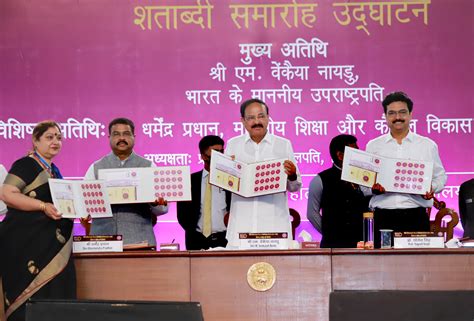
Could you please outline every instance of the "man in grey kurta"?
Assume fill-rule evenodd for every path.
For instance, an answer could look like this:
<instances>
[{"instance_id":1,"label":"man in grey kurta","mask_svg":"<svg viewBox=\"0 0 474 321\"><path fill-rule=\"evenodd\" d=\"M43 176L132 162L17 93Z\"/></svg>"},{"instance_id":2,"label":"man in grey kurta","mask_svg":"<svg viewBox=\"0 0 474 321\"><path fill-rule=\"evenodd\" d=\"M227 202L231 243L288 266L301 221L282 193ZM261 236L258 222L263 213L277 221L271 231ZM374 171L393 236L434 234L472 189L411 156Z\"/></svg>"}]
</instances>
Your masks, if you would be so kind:
<instances>
[{"instance_id":1,"label":"man in grey kurta","mask_svg":"<svg viewBox=\"0 0 474 321\"><path fill-rule=\"evenodd\" d=\"M153 224L156 220L156 216L167 213L168 209L165 200L161 199L155 204L118 204L112 205L113 218L102 218L93 220L90 235L123 235L124 245L145 242L155 247L156 241L153 229ZM134 125L131 120L124 118L118 118L109 123L109 135L112 152L93 163L89 168L85 175L84 179L98 179L98 173L100 169L151 167L155 164L133 152L135 134L134 133Z\"/></svg>"}]
</instances>

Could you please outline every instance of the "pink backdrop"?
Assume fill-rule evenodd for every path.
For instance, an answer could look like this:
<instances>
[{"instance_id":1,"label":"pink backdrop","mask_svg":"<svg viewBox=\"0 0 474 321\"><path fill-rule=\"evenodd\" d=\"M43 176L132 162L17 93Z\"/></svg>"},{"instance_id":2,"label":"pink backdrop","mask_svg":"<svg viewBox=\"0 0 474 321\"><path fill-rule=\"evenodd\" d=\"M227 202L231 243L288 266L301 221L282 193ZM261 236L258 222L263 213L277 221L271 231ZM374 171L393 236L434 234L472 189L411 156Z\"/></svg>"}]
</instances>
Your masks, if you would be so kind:
<instances>
[{"instance_id":1,"label":"pink backdrop","mask_svg":"<svg viewBox=\"0 0 474 321\"><path fill-rule=\"evenodd\" d=\"M303 220L301 227L320 237L306 220L307 187L313 176L331 165L328 145L331 138L341 132L357 135L361 149L369 140L383 133L381 97L394 90L405 90L413 100L416 133L428 136L438 143L441 157L449 176L446 189L438 197L457 210L458 186L474 174L472 127L473 109L473 24L472 20L473 4L471 0L399 1L395 4L369 5L365 2L334 0L326 1L231 1L179 1L45 0L38 2L19 0L2 0L0 5L0 161L8 170L14 160L24 155L31 144L31 128L40 120L53 119L63 124L65 139L62 152L55 161L67 177L81 177L92 162L109 152L107 124L113 117L130 117L136 124L136 152L153 160L159 165L190 165L193 171L200 170L198 142L204 134L219 134L226 140L240 133L238 126L240 102L253 96L262 97L269 105L273 133L291 139L303 177L303 191L290 195L290 206L298 210ZM183 233L176 221L175 207L172 203L169 214L160 217L156 230L159 242L179 241L183 244Z\"/></svg>"}]
</instances>

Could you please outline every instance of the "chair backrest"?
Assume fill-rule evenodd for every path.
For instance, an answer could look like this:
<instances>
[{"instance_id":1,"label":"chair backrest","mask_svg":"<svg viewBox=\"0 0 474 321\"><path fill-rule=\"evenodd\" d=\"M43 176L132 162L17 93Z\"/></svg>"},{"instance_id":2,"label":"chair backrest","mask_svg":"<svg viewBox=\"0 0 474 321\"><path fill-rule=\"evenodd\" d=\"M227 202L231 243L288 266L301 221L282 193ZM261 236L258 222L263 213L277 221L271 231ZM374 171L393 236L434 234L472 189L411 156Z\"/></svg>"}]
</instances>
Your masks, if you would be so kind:
<instances>
[{"instance_id":1,"label":"chair backrest","mask_svg":"<svg viewBox=\"0 0 474 321\"><path fill-rule=\"evenodd\" d=\"M453 238L454 228L459 222L459 217L457 213L452 209L446 208L446 204L444 202L440 202L434 197L434 203L433 207L439 210L436 215L434 221L430 221L430 230L436 233L442 232L445 237L445 241L448 241ZM443 227L443 220L446 216L450 216L451 220L445 224L447 225Z\"/></svg>"},{"instance_id":2,"label":"chair backrest","mask_svg":"<svg viewBox=\"0 0 474 321\"><path fill-rule=\"evenodd\" d=\"M473 203L474 195L474 177L462 183L459 188L459 197L458 199L460 220L464 231L463 237L468 237L474 240L474 201Z\"/></svg>"},{"instance_id":3,"label":"chair backrest","mask_svg":"<svg viewBox=\"0 0 474 321\"><path fill-rule=\"evenodd\" d=\"M295 209L291 208L289 209L289 213L292 218L291 224L292 228L293 239L295 239L295 234L296 228L300 225L301 221L301 219L300 215Z\"/></svg>"},{"instance_id":4,"label":"chair backrest","mask_svg":"<svg viewBox=\"0 0 474 321\"><path fill-rule=\"evenodd\" d=\"M80 224L83 226L85 233L85 235L90 235L91 226L91 222L86 220L80 220Z\"/></svg>"}]
</instances>

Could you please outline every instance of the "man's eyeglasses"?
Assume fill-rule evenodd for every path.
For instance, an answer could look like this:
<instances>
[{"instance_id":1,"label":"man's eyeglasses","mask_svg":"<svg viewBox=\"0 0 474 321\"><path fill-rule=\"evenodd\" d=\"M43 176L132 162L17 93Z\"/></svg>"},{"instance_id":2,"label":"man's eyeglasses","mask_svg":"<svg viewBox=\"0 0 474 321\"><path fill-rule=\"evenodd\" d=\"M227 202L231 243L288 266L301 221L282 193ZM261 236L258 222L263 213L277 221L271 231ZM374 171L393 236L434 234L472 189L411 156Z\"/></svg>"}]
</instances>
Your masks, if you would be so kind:
<instances>
[{"instance_id":1,"label":"man's eyeglasses","mask_svg":"<svg viewBox=\"0 0 474 321\"><path fill-rule=\"evenodd\" d=\"M389 111L387 112L387 116L392 118L396 116L397 114L402 117L406 117L409 113L410 112L406 109L404 109L397 112L398 111Z\"/></svg>"},{"instance_id":2,"label":"man's eyeglasses","mask_svg":"<svg viewBox=\"0 0 474 321\"><path fill-rule=\"evenodd\" d=\"M133 136L134 136L132 132L128 131L121 132L115 131L113 132L112 132L110 136L114 138L117 138L122 136L128 138L132 137Z\"/></svg>"},{"instance_id":3,"label":"man's eyeglasses","mask_svg":"<svg viewBox=\"0 0 474 321\"><path fill-rule=\"evenodd\" d=\"M266 119L267 115L265 114L260 114L256 116L254 115L245 116L244 120L245 119L247 121L255 121L256 119L261 120Z\"/></svg>"}]
</instances>

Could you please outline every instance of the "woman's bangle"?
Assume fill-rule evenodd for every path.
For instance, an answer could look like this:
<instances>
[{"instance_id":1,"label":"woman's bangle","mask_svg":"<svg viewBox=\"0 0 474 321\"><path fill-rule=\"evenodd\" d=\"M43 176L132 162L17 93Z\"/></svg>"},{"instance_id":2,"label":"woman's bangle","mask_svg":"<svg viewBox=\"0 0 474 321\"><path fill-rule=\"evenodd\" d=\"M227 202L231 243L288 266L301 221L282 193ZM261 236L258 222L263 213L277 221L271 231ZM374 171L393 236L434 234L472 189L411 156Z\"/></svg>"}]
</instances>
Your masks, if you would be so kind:
<instances>
[{"instance_id":1,"label":"woman's bangle","mask_svg":"<svg viewBox=\"0 0 474 321\"><path fill-rule=\"evenodd\" d=\"M45 212L46 208L46 204L43 202L41 202L40 205L40 210L43 212Z\"/></svg>"}]
</instances>

